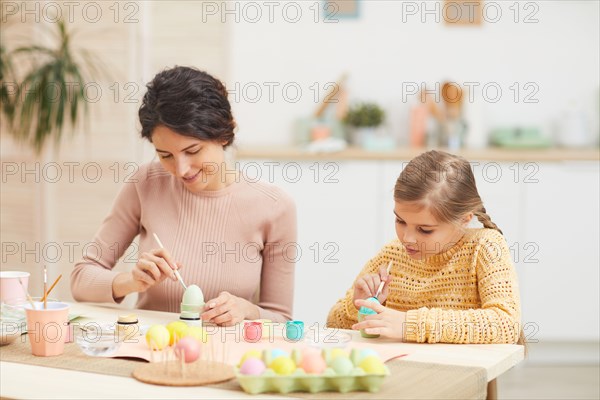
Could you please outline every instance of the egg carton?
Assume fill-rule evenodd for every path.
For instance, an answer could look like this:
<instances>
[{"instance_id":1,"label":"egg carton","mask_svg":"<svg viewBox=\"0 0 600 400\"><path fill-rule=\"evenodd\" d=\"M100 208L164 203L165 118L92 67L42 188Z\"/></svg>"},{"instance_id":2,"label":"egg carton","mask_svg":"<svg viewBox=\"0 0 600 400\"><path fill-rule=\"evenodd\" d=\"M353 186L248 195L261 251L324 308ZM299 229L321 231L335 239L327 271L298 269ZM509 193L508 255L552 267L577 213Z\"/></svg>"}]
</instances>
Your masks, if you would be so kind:
<instances>
[{"instance_id":1,"label":"egg carton","mask_svg":"<svg viewBox=\"0 0 600 400\"><path fill-rule=\"evenodd\" d=\"M358 391L378 392L385 378L390 375L389 369L385 366L385 374L354 374L350 375L300 374L294 374L285 376L279 375L247 375L241 374L236 369L236 377L240 385L245 392L250 394L271 393L307 392L314 393L327 391L344 393Z\"/></svg>"}]
</instances>

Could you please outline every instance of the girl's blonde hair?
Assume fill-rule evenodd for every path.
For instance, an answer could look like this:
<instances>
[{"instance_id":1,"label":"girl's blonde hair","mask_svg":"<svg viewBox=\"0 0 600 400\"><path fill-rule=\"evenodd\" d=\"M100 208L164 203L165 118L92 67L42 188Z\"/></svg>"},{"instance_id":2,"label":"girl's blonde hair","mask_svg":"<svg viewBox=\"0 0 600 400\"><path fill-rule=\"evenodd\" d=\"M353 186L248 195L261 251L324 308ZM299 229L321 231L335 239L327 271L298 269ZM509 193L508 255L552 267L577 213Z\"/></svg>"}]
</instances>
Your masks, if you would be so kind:
<instances>
[{"instance_id":1,"label":"girl's blonde hair","mask_svg":"<svg viewBox=\"0 0 600 400\"><path fill-rule=\"evenodd\" d=\"M427 207L438 221L455 223L471 211L485 227L502 232L487 213L477 189L475 180L470 164L464 158L441 151L432 150L422 154L411 160L401 173L395 185L394 196L396 200L420 203L423 207Z\"/></svg>"}]
</instances>

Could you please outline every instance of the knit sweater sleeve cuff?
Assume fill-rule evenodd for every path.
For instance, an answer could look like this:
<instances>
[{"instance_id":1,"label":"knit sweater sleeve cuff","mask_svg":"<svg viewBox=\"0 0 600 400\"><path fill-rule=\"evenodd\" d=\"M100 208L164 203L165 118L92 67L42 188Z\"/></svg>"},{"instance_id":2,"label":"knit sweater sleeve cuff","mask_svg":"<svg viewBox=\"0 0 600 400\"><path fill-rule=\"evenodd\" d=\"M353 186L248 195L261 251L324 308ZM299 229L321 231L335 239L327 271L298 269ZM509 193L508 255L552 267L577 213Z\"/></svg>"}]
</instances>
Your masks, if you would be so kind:
<instances>
[{"instance_id":1,"label":"knit sweater sleeve cuff","mask_svg":"<svg viewBox=\"0 0 600 400\"><path fill-rule=\"evenodd\" d=\"M354 322L358 322L357 316L358 318L358 312L353 303L351 299L346 298L344 301L344 307L345 313L347 318L354 323Z\"/></svg>"},{"instance_id":2,"label":"knit sweater sleeve cuff","mask_svg":"<svg viewBox=\"0 0 600 400\"><path fill-rule=\"evenodd\" d=\"M417 309L415 310L410 310L406 313L406 317L404 331L404 341L409 342L417 342L419 335L418 322L419 310Z\"/></svg>"}]
</instances>

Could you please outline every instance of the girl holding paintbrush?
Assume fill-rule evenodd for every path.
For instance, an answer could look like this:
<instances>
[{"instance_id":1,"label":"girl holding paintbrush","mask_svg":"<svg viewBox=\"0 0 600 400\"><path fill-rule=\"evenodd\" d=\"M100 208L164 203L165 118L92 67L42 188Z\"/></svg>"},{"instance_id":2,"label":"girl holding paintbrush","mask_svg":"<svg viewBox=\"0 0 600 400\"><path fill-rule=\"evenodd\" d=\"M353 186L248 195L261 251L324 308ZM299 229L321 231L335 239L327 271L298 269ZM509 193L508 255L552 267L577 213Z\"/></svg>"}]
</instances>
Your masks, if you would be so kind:
<instances>
[{"instance_id":1,"label":"girl holding paintbrush","mask_svg":"<svg viewBox=\"0 0 600 400\"><path fill-rule=\"evenodd\" d=\"M510 258L509 248L500 230L488 215L477 190L470 164L463 158L440 151L428 151L412 160L401 173L396 183L394 193L395 206L393 212L395 220L397 239L383 247L377 256L369 261L346 294L331 309L327 322L328 327L364 329L367 334L383 336L403 341L437 343L515 343L522 340L520 321L521 312L516 271ZM357 311L362 307L373 309L376 314L368 316L361 322L357 322ZM474 216L483 224L483 228L475 229L466 227ZM378 302L364 300L378 294ZM385 269L391 263L391 270Z\"/></svg>"},{"instance_id":2,"label":"girl holding paintbrush","mask_svg":"<svg viewBox=\"0 0 600 400\"><path fill-rule=\"evenodd\" d=\"M294 280L294 258L284 253L287 245L296 241L296 211L292 199L281 190L273 185L248 179L226 163L226 149L233 143L235 124L224 85L209 74L192 68L177 67L160 72L149 84L138 114L142 129L141 135L154 146L158 160L141 166L124 185L94 239L72 273L71 286L74 298L79 301L108 302L121 302L127 294L139 293L137 307L160 311L179 312L185 285L197 284L203 292L206 306L202 320L230 326L245 319L266 319L284 321L291 318ZM134 264L130 271L120 272L112 270L125 253L124 262ZM134 257L127 249L139 235L139 257Z\"/></svg>"}]
</instances>

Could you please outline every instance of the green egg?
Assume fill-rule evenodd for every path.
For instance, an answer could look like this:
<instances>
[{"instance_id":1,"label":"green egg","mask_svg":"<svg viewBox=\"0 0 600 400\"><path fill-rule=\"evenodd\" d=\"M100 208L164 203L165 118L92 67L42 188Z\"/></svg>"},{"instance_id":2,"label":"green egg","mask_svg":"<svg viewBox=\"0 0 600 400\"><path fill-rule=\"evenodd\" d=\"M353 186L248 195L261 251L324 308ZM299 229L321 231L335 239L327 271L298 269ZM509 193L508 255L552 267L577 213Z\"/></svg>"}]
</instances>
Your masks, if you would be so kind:
<instances>
[{"instance_id":1,"label":"green egg","mask_svg":"<svg viewBox=\"0 0 600 400\"><path fill-rule=\"evenodd\" d=\"M339 375L349 375L352 370L354 366L348 357L343 356L339 356L332 360L330 365L333 370Z\"/></svg>"}]
</instances>

